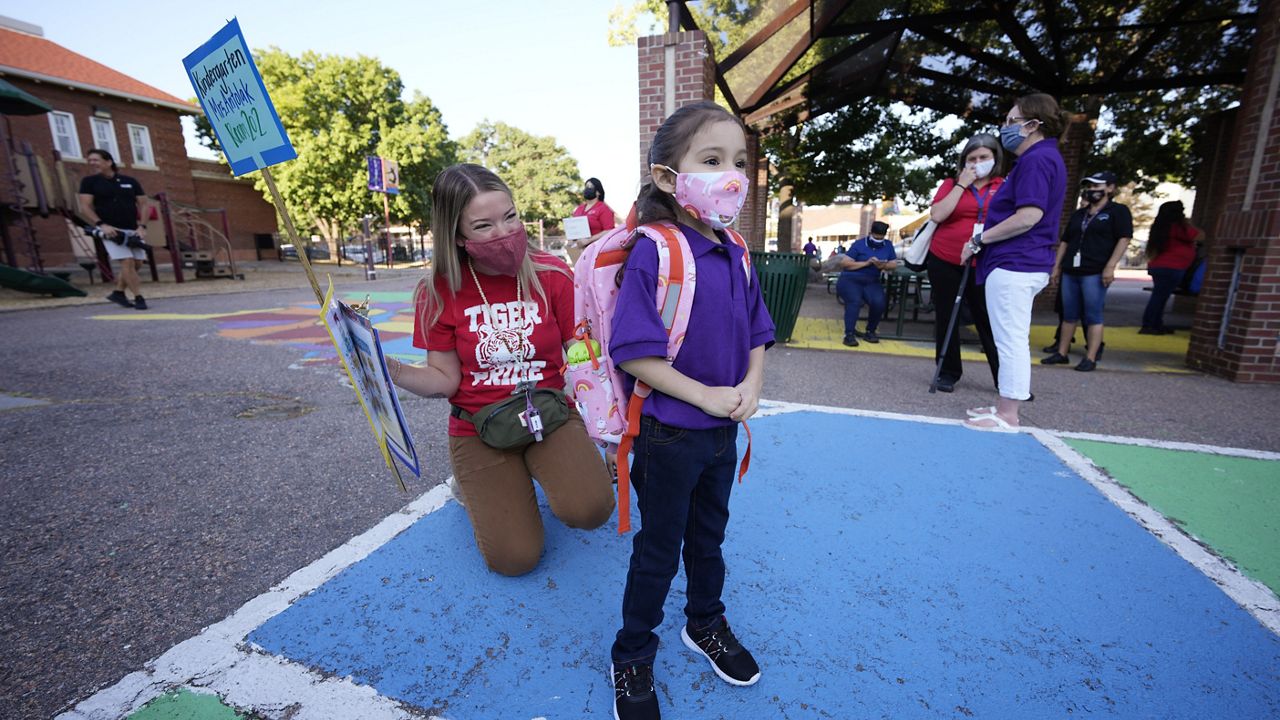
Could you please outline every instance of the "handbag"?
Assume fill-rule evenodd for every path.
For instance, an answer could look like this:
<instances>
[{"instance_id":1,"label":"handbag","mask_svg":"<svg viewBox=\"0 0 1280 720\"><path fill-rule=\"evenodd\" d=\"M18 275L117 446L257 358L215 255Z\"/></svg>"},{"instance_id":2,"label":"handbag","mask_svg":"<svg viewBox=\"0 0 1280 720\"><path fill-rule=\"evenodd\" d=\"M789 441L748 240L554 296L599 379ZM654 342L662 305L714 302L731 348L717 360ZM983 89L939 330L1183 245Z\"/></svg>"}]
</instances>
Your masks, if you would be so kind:
<instances>
[{"instance_id":1,"label":"handbag","mask_svg":"<svg viewBox=\"0 0 1280 720\"><path fill-rule=\"evenodd\" d=\"M925 269L925 264L931 243L931 238L938 224L933 221L929 220L917 230L913 236L911 244L903 253L903 260L909 269L918 272Z\"/></svg>"},{"instance_id":2,"label":"handbag","mask_svg":"<svg viewBox=\"0 0 1280 720\"><path fill-rule=\"evenodd\" d=\"M541 441L543 435L553 432L567 421L570 410L564 391L551 388L535 388L528 384L522 384L516 388L511 397L486 405L473 414L455 405L451 407L451 415L473 424L481 440L494 449L505 450L523 447L535 441Z\"/></svg>"}]
</instances>

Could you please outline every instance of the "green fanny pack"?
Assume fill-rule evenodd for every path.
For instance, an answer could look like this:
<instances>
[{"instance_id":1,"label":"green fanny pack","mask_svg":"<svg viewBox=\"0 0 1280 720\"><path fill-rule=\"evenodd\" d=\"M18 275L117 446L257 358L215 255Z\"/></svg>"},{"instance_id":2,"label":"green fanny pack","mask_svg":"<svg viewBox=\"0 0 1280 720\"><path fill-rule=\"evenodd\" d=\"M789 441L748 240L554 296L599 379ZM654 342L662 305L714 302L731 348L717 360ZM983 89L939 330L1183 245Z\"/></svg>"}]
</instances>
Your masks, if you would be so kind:
<instances>
[{"instance_id":1,"label":"green fanny pack","mask_svg":"<svg viewBox=\"0 0 1280 720\"><path fill-rule=\"evenodd\" d=\"M453 405L451 415L473 424L481 440L491 447L502 450L518 448L543 439L543 435L553 432L569 418L570 409L565 393L557 389L518 387L511 397L485 406L473 414Z\"/></svg>"}]
</instances>

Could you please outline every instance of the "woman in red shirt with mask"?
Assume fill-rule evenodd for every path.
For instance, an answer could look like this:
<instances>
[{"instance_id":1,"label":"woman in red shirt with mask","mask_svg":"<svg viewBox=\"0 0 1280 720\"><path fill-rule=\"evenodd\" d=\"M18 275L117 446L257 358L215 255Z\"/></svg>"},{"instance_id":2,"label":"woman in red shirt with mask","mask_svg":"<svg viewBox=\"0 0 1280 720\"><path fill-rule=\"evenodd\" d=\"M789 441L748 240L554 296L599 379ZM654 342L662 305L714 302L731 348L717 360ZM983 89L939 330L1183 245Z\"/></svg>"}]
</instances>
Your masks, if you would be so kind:
<instances>
[{"instance_id":1,"label":"woman in red shirt with mask","mask_svg":"<svg viewBox=\"0 0 1280 720\"><path fill-rule=\"evenodd\" d=\"M506 575L521 575L535 568L543 550L543 526L531 479L538 479L553 513L569 527L594 529L608 520L615 504L611 478L573 403L567 403L567 420L522 446L500 450L481 438L471 418L483 408L541 388L563 391L564 346L574 340L573 281L567 265L531 246L508 186L492 172L478 165L462 164L445 169L437 178L432 190L434 267L416 291L414 345L428 350L426 366L395 364L390 368L395 384L424 397L448 397L452 406L448 432L456 493L467 509L478 548L491 570Z\"/></svg>"}]
</instances>

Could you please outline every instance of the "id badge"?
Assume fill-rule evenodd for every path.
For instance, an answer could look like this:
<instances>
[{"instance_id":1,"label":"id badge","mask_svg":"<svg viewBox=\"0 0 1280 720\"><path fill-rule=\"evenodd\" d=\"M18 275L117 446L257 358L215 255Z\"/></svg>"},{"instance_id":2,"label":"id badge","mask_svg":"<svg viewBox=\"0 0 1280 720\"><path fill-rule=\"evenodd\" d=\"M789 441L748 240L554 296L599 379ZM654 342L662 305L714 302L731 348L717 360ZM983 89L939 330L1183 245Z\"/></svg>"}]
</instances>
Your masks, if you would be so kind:
<instances>
[{"instance_id":1,"label":"id badge","mask_svg":"<svg viewBox=\"0 0 1280 720\"><path fill-rule=\"evenodd\" d=\"M975 223L973 227L971 238L979 238L983 234L984 228L984 224L980 223Z\"/></svg>"},{"instance_id":2,"label":"id badge","mask_svg":"<svg viewBox=\"0 0 1280 720\"><path fill-rule=\"evenodd\" d=\"M1080 252L1073 255L1072 266L1073 268L1077 268L1081 267L1082 260Z\"/></svg>"}]
</instances>

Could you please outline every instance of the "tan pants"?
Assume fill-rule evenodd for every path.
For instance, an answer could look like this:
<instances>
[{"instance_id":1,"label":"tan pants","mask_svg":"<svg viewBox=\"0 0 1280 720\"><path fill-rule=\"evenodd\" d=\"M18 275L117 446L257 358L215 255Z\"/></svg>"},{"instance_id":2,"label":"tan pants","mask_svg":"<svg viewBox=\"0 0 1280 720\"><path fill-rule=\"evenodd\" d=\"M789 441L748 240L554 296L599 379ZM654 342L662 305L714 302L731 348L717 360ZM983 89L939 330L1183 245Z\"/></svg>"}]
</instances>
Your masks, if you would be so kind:
<instances>
[{"instance_id":1,"label":"tan pants","mask_svg":"<svg viewBox=\"0 0 1280 720\"><path fill-rule=\"evenodd\" d=\"M613 486L598 448L587 436L582 419L576 411L571 411L569 419L541 442L508 451L491 448L476 436L449 438L456 490L461 494L472 525L477 546L490 569L504 575L515 576L529 572L538 564L543 548L543 526L531 478L536 478L542 486L553 514L568 526L581 529L594 529L605 523L611 515L615 504Z\"/></svg>"}]
</instances>

